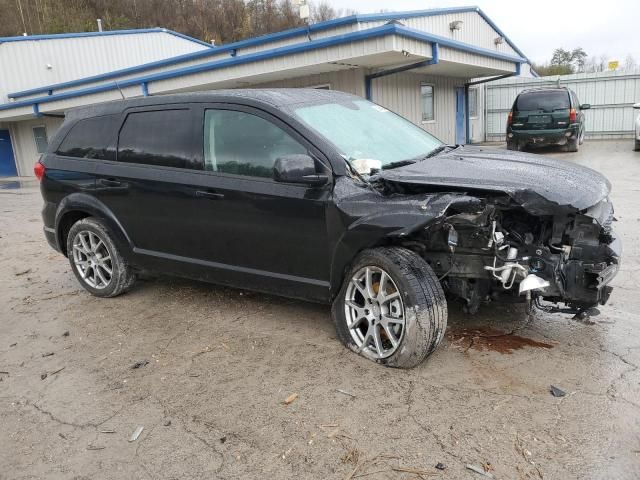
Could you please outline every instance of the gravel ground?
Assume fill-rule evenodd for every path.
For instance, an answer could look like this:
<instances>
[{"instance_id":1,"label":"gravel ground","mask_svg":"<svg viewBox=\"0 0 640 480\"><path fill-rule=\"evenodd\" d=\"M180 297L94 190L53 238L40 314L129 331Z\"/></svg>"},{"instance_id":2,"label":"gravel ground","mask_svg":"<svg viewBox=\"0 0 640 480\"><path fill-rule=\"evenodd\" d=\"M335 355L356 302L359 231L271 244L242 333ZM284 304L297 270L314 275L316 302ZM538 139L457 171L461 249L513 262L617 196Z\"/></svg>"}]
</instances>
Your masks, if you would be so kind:
<instances>
[{"instance_id":1,"label":"gravel ground","mask_svg":"<svg viewBox=\"0 0 640 480\"><path fill-rule=\"evenodd\" d=\"M498 479L640 479L640 310L638 186L640 182L640 154L632 152L632 142L593 142L586 143L577 155L543 152L595 168L610 177L618 220L616 227L625 245L625 256L610 302L590 325L567 316L538 313L528 319L521 306L489 306L473 317L464 315L458 305L451 305L447 339L428 361L409 372L382 368L344 349L336 339L328 307L170 278L142 282L130 293L114 299L95 299L79 287L65 258L50 249L41 234L40 194L34 181L0 183L0 479L53 478L95 479L146 478L322 478L408 479L417 478L486 479L466 468L467 463L489 471ZM561 399L550 395L550 384L567 392ZM136 440L129 440L136 427L145 427ZM293 393L298 397L287 406L283 401Z\"/></svg>"}]
</instances>

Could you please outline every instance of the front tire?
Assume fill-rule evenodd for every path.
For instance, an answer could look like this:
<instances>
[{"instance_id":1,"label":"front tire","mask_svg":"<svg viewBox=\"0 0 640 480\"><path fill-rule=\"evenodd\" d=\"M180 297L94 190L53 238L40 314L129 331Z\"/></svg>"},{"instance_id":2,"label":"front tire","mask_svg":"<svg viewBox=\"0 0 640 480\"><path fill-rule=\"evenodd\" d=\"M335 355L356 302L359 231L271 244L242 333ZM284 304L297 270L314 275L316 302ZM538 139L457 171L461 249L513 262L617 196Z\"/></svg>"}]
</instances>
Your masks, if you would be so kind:
<instances>
[{"instance_id":1,"label":"front tire","mask_svg":"<svg viewBox=\"0 0 640 480\"><path fill-rule=\"evenodd\" d=\"M401 368L414 368L434 351L444 336L447 322L447 306L445 296L439 281L430 266L417 254L405 248L386 247L363 251L356 259L346 277L339 293L333 303L332 313L338 336L345 346L369 359L387 366Z\"/></svg>"},{"instance_id":2,"label":"front tire","mask_svg":"<svg viewBox=\"0 0 640 480\"><path fill-rule=\"evenodd\" d=\"M67 254L74 274L82 286L94 296L103 297L114 297L128 291L135 283L136 275L131 266L127 264L113 241L108 229L104 223L96 218L89 217L76 222L70 229L67 238Z\"/></svg>"}]
</instances>

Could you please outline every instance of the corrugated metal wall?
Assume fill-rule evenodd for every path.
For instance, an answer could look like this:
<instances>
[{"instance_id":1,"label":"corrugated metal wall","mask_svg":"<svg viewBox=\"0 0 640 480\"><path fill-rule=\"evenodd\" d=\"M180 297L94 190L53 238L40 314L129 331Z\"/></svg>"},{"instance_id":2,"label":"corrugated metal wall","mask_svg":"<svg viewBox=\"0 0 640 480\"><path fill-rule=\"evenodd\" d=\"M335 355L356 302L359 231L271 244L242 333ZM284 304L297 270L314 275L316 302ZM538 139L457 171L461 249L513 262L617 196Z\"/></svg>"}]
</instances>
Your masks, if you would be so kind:
<instances>
[{"instance_id":1,"label":"corrugated metal wall","mask_svg":"<svg viewBox=\"0 0 640 480\"><path fill-rule=\"evenodd\" d=\"M33 129L34 127L45 126L48 139L52 139L51 138L62 124L63 118L44 117L31 120L9 124L10 131L14 149L14 153L18 175L23 176L33 176L33 167L40 155L37 151L36 146Z\"/></svg>"},{"instance_id":2,"label":"corrugated metal wall","mask_svg":"<svg viewBox=\"0 0 640 480\"><path fill-rule=\"evenodd\" d=\"M107 72L201 50L208 47L197 43L162 31L145 33L27 41L0 43L0 103L8 102L7 93L63 82Z\"/></svg>"},{"instance_id":3,"label":"corrugated metal wall","mask_svg":"<svg viewBox=\"0 0 640 480\"><path fill-rule=\"evenodd\" d=\"M504 141L507 115L518 93L525 89L549 86L566 86L575 91L581 103L591 104L592 108L585 111L587 138L601 139L629 137L633 136L634 116L632 105L640 100L640 72L634 74L610 72L581 74L538 78L516 78L490 83L485 85L486 103L486 118L485 125L487 141Z\"/></svg>"}]
</instances>

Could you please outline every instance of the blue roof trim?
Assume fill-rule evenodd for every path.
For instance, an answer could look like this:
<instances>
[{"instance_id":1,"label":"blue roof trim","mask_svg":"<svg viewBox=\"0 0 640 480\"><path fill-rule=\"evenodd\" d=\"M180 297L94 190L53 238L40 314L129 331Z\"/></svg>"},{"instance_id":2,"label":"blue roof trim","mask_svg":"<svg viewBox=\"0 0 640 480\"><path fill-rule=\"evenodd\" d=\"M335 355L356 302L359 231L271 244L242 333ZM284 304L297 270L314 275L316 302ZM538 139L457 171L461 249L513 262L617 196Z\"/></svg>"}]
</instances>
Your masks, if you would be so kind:
<instances>
[{"instance_id":1,"label":"blue roof trim","mask_svg":"<svg viewBox=\"0 0 640 480\"><path fill-rule=\"evenodd\" d=\"M437 43L441 46L498 59L519 64L525 62L524 58L501 53L478 47L454 40L412 29L395 24L390 24L370 29L363 30L298 44L280 47L241 56L231 57L215 61L134 78L59 94L51 95L0 105L0 110L5 110L27 106L37 103L46 103L90 94L103 92L177 77L270 59L351 42L395 34L401 36L431 43Z\"/></svg>"},{"instance_id":2,"label":"blue roof trim","mask_svg":"<svg viewBox=\"0 0 640 480\"><path fill-rule=\"evenodd\" d=\"M71 81L36 88L8 94L9 98L20 98L51 90L57 90L131 74L175 64L187 61L228 52L232 54L238 49L286 39L302 35L306 36L308 31L312 33L359 22L368 22L388 20L394 20L457 13L477 12L499 35L504 37L508 44L522 57L528 62L525 56L489 18L479 7L473 6L422 10L405 12L395 12L353 15L310 25L308 30L304 27L297 28L260 36L213 48L210 44L186 36L186 38L210 47L208 50L186 54L137 66ZM175 35L182 36L182 34L166 30ZM154 31L162 31L162 29L150 29ZM21 39L27 37L11 37Z\"/></svg>"},{"instance_id":3,"label":"blue roof trim","mask_svg":"<svg viewBox=\"0 0 640 480\"><path fill-rule=\"evenodd\" d=\"M210 44L195 38L170 30L163 28L148 28L144 29L137 29L117 30L82 32L67 33L61 34L50 34L6 37L0 37L0 44L5 43L28 41L32 41L53 40L75 38L96 37L137 34L150 33L167 33L175 36L213 49L214 47Z\"/></svg>"}]
</instances>

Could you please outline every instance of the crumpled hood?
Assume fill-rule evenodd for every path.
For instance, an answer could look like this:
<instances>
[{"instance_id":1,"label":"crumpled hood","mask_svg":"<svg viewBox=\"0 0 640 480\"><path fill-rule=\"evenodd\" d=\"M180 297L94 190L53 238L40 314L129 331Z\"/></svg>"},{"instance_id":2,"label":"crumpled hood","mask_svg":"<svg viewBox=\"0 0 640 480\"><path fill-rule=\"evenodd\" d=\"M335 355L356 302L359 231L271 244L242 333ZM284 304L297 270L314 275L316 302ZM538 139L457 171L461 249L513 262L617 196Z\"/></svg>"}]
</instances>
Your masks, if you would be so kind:
<instances>
[{"instance_id":1,"label":"crumpled hood","mask_svg":"<svg viewBox=\"0 0 640 480\"><path fill-rule=\"evenodd\" d=\"M593 206L608 196L611 187L609 181L598 172L571 162L563 161L542 156L493 148L464 146L410 165L380 172L379 178L397 183L418 184L448 188L503 192L532 213L539 214L552 214L559 207L570 207L580 210Z\"/></svg>"}]
</instances>

